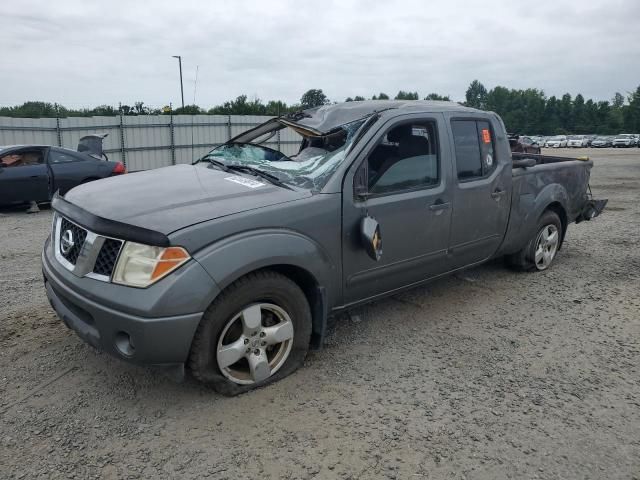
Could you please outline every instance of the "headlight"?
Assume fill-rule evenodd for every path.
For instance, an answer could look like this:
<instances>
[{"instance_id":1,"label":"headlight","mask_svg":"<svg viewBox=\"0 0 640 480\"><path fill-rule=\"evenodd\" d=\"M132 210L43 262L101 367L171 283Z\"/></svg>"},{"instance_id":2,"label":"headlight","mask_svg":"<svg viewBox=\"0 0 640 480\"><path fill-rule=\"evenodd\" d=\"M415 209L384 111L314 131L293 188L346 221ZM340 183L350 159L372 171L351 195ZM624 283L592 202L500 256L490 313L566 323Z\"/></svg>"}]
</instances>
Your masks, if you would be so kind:
<instances>
[{"instance_id":1,"label":"headlight","mask_svg":"<svg viewBox=\"0 0 640 480\"><path fill-rule=\"evenodd\" d=\"M136 287L147 287L169 274L191 258L185 249L181 247L170 247L166 248L146 245L127 241L121 251L115 268L112 281L119 284Z\"/></svg>"}]
</instances>

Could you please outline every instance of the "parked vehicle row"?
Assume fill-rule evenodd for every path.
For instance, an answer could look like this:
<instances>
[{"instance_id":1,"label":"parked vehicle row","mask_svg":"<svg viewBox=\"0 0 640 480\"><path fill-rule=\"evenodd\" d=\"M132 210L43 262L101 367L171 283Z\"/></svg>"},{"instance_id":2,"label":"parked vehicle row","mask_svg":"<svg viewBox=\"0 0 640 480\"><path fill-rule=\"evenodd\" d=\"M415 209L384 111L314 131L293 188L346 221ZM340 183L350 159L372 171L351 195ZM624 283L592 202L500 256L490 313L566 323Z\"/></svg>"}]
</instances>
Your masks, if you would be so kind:
<instances>
[{"instance_id":1,"label":"parked vehicle row","mask_svg":"<svg viewBox=\"0 0 640 480\"><path fill-rule=\"evenodd\" d=\"M615 136L597 135L557 135L548 137L537 135L538 136L520 135L508 135L513 152L535 153L531 149L523 148L523 144L530 142L533 147L560 148L579 148L592 147L596 148L611 147L629 148L632 147L640 147L640 134L627 134L623 133Z\"/></svg>"}]
</instances>

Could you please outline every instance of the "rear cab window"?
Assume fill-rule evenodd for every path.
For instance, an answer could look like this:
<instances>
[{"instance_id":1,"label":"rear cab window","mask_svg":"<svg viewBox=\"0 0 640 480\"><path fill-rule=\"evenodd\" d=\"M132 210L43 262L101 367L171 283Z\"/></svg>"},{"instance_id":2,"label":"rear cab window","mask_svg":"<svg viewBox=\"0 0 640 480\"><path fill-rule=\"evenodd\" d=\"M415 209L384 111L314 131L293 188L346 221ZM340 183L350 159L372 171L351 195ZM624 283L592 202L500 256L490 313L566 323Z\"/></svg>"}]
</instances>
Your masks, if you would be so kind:
<instances>
[{"instance_id":1,"label":"rear cab window","mask_svg":"<svg viewBox=\"0 0 640 480\"><path fill-rule=\"evenodd\" d=\"M490 123L486 120L476 119L467 119L461 120L453 119L451 123L455 149L457 177L459 181L470 181L486 177L494 171L496 166L494 145L495 139Z\"/></svg>"}]
</instances>

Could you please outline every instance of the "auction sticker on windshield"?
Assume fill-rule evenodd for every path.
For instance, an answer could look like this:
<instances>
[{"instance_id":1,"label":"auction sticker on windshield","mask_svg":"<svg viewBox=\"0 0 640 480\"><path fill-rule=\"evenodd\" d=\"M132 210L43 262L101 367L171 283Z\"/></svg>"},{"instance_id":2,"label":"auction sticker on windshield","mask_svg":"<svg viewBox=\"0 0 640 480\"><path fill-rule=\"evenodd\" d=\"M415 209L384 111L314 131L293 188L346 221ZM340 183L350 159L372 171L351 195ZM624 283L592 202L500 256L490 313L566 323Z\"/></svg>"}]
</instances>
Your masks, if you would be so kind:
<instances>
[{"instance_id":1,"label":"auction sticker on windshield","mask_svg":"<svg viewBox=\"0 0 640 480\"><path fill-rule=\"evenodd\" d=\"M257 188L265 185L264 183L254 180L238 176L232 176L228 177L225 177L225 180L240 184L250 188Z\"/></svg>"}]
</instances>

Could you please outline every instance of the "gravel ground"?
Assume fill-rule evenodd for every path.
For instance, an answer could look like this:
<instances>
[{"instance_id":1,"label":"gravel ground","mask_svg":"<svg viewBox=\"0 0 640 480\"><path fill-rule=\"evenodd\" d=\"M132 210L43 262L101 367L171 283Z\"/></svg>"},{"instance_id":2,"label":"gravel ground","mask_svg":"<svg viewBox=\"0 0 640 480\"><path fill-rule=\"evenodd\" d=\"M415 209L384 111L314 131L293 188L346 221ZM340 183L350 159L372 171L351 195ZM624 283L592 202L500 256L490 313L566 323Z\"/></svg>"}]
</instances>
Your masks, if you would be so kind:
<instances>
[{"instance_id":1,"label":"gravel ground","mask_svg":"<svg viewBox=\"0 0 640 480\"><path fill-rule=\"evenodd\" d=\"M310 354L304 368L275 385L234 398L221 397L191 381L178 384L154 370L131 366L94 350L61 324L47 303L41 281L39 253L50 223L50 211L29 215L4 210L0 222L0 478L401 478L628 478L640 477L640 150L594 150L593 194L611 199L605 214L594 222L571 226L564 246L550 272L518 275L495 262L359 309L337 320L324 350Z\"/></svg>"}]
</instances>

